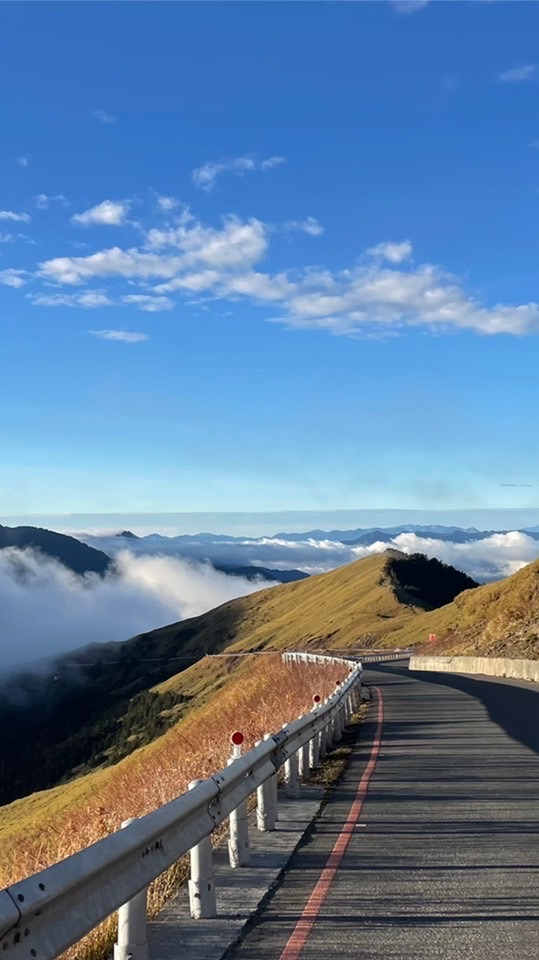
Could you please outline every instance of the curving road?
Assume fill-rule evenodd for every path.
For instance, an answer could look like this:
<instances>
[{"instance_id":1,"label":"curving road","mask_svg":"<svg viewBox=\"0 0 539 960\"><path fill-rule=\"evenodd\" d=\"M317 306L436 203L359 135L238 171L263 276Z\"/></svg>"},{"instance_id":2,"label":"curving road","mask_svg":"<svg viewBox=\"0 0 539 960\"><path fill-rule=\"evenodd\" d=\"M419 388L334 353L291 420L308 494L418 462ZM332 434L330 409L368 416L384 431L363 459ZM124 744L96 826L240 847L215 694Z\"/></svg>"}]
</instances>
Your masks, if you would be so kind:
<instances>
[{"instance_id":1,"label":"curving road","mask_svg":"<svg viewBox=\"0 0 539 960\"><path fill-rule=\"evenodd\" d=\"M388 665L366 672L366 682L378 690L346 774L316 824L293 857L282 882L240 942L226 954L227 960L316 960L353 957L362 960L524 960L539 953L539 689L523 682L407 671L404 667ZM383 712L380 747L377 743L377 721Z\"/></svg>"}]
</instances>

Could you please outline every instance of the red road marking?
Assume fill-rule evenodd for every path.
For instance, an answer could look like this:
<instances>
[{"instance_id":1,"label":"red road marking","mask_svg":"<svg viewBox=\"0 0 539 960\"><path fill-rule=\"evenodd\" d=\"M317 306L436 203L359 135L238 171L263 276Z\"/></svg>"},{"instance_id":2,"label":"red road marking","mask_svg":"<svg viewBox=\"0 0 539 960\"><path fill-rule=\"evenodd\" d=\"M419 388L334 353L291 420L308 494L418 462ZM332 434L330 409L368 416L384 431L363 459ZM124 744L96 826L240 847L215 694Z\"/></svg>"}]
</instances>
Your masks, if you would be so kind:
<instances>
[{"instance_id":1,"label":"red road marking","mask_svg":"<svg viewBox=\"0 0 539 960\"><path fill-rule=\"evenodd\" d=\"M358 786L357 792L341 832L338 837L305 908L278 960L298 960L319 914L342 861L361 814L363 806L380 751L382 730L384 715L384 701L380 688L375 688L377 696L377 727L369 761Z\"/></svg>"}]
</instances>

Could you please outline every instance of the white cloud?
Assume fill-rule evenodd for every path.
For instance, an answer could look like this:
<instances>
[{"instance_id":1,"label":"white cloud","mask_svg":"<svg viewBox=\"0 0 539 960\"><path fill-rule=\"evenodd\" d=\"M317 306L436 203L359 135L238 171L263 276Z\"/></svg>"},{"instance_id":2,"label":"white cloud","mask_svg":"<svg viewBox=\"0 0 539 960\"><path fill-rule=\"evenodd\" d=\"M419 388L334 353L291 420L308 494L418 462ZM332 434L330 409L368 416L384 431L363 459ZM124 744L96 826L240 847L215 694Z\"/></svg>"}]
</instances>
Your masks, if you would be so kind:
<instances>
[{"instance_id":1,"label":"white cloud","mask_svg":"<svg viewBox=\"0 0 539 960\"><path fill-rule=\"evenodd\" d=\"M92 111L92 115L99 121L103 124L108 125L113 124L117 122L117 118L109 113L102 109L97 109Z\"/></svg>"},{"instance_id":2,"label":"white cloud","mask_svg":"<svg viewBox=\"0 0 539 960\"><path fill-rule=\"evenodd\" d=\"M39 265L41 276L54 282L76 285L91 277L116 276L145 279L154 278L170 279L180 272L201 267L214 267L225 271L248 268L263 256L267 248L266 227L259 221L254 219L246 222L231 217L226 220L222 229L205 228L196 222L190 226L179 226L167 231L150 230L148 236L150 245L158 248L166 246L174 248L174 252L161 255L143 252L135 248L125 251L118 247L107 249L86 257L65 257L55 258Z\"/></svg>"},{"instance_id":3,"label":"white cloud","mask_svg":"<svg viewBox=\"0 0 539 960\"><path fill-rule=\"evenodd\" d=\"M138 555L156 554L180 557L194 561L207 559L218 564L264 566L271 569L298 569L311 574L323 572L371 555L380 553L391 547L408 554L422 553L451 564L463 570L479 582L499 579L514 573L533 560L539 558L539 542L526 534L515 532L497 533L480 540L460 543L439 540L412 533L401 533L389 542L377 542L368 546L347 544L336 541L309 538L291 541L273 537L228 541L195 540L187 542L170 538L160 538L153 543L151 538L132 541L129 548ZM86 542L112 555L122 549L122 541L116 537L77 535Z\"/></svg>"},{"instance_id":4,"label":"white cloud","mask_svg":"<svg viewBox=\"0 0 539 960\"><path fill-rule=\"evenodd\" d=\"M501 82L508 83L517 83L535 79L537 75L537 70L538 68L536 64L525 64L516 66L499 74L498 78Z\"/></svg>"},{"instance_id":5,"label":"white cloud","mask_svg":"<svg viewBox=\"0 0 539 960\"><path fill-rule=\"evenodd\" d=\"M4 233L0 232L0 244L8 244L15 243L20 240L26 240L27 238L22 234Z\"/></svg>"},{"instance_id":6,"label":"white cloud","mask_svg":"<svg viewBox=\"0 0 539 960\"><path fill-rule=\"evenodd\" d=\"M105 306L111 306L112 302L107 295L99 291L88 290L88 291L78 295L78 301L79 305L89 308L93 308Z\"/></svg>"},{"instance_id":7,"label":"white cloud","mask_svg":"<svg viewBox=\"0 0 539 960\"><path fill-rule=\"evenodd\" d=\"M165 212L169 212L175 209L179 206L180 202L178 199L172 196L163 196L158 194L156 199L158 206L161 210Z\"/></svg>"},{"instance_id":8,"label":"white cloud","mask_svg":"<svg viewBox=\"0 0 539 960\"><path fill-rule=\"evenodd\" d=\"M134 294L121 297L123 302L129 305L134 305L139 307L139 309L148 312L157 312L172 309L174 305L173 301L169 298L165 296L155 296L143 294Z\"/></svg>"},{"instance_id":9,"label":"white cloud","mask_svg":"<svg viewBox=\"0 0 539 960\"><path fill-rule=\"evenodd\" d=\"M409 14L417 12L425 8L429 4L430 0L390 0L391 5L399 14Z\"/></svg>"},{"instance_id":10,"label":"white cloud","mask_svg":"<svg viewBox=\"0 0 539 960\"><path fill-rule=\"evenodd\" d=\"M394 264L398 264L408 259L412 256L412 245L410 241L405 241L401 242L387 242L381 243L367 251L371 256L380 257Z\"/></svg>"},{"instance_id":11,"label":"white cloud","mask_svg":"<svg viewBox=\"0 0 539 960\"><path fill-rule=\"evenodd\" d=\"M180 290L184 290L193 293L201 292L217 285L221 276L216 270L205 270L187 274L180 277L176 277L166 283L157 285L154 290L160 293L168 293Z\"/></svg>"},{"instance_id":12,"label":"white cloud","mask_svg":"<svg viewBox=\"0 0 539 960\"><path fill-rule=\"evenodd\" d=\"M29 161L28 157L24 156L20 156L16 158L15 162L23 169L27 168L29 165Z\"/></svg>"},{"instance_id":13,"label":"white cloud","mask_svg":"<svg viewBox=\"0 0 539 960\"><path fill-rule=\"evenodd\" d=\"M281 156L273 156L260 162L260 170L265 171L279 165L286 163L286 158Z\"/></svg>"},{"instance_id":14,"label":"white cloud","mask_svg":"<svg viewBox=\"0 0 539 960\"><path fill-rule=\"evenodd\" d=\"M300 221L294 220L285 221L284 227L285 231L296 231L305 233L312 236L321 236L324 232L324 228L316 218L310 216L305 219Z\"/></svg>"},{"instance_id":15,"label":"white cloud","mask_svg":"<svg viewBox=\"0 0 539 960\"><path fill-rule=\"evenodd\" d=\"M69 205L65 196L60 194L51 196L49 196L43 193L35 196L35 206L39 209L44 210L49 209L50 204L53 202L58 202L65 206Z\"/></svg>"},{"instance_id":16,"label":"white cloud","mask_svg":"<svg viewBox=\"0 0 539 960\"><path fill-rule=\"evenodd\" d=\"M19 269L10 268L0 271L0 284L14 288L21 288L26 284L28 275L27 271Z\"/></svg>"},{"instance_id":17,"label":"white cloud","mask_svg":"<svg viewBox=\"0 0 539 960\"><path fill-rule=\"evenodd\" d=\"M272 276L263 273L252 272L233 276L221 282L221 294L239 294L266 302L278 300L283 300L287 297L292 295L297 288L295 284L290 282L285 274L279 274Z\"/></svg>"},{"instance_id":18,"label":"white cloud","mask_svg":"<svg viewBox=\"0 0 539 960\"><path fill-rule=\"evenodd\" d=\"M31 218L29 214L23 212L19 213L13 211L7 210L0 210L0 221L22 222L26 223L30 222Z\"/></svg>"},{"instance_id":19,"label":"white cloud","mask_svg":"<svg viewBox=\"0 0 539 960\"><path fill-rule=\"evenodd\" d=\"M71 218L73 223L85 226L94 224L111 225L120 225L124 223L129 211L130 205L128 201L116 202L106 200L101 203L87 210L80 214L76 214Z\"/></svg>"},{"instance_id":20,"label":"white cloud","mask_svg":"<svg viewBox=\"0 0 539 960\"><path fill-rule=\"evenodd\" d=\"M60 564L31 551L8 548L0 551L0 603L3 632L6 637L16 637L18 642L5 644L2 653L3 668L62 653L91 643L123 640L163 625L200 614L231 599L253 592L265 585L222 574L207 565L194 564L178 559L155 556L137 557L125 550L116 557L117 570L103 578L91 575L81 578L67 570Z\"/></svg>"},{"instance_id":21,"label":"white cloud","mask_svg":"<svg viewBox=\"0 0 539 960\"><path fill-rule=\"evenodd\" d=\"M88 290L81 293L73 294L43 294L33 295L31 298L33 304L38 306L53 307L83 307L87 309L98 308L106 306L112 306L113 302L103 291Z\"/></svg>"},{"instance_id":22,"label":"white cloud","mask_svg":"<svg viewBox=\"0 0 539 960\"><path fill-rule=\"evenodd\" d=\"M424 327L431 331L470 330L486 334L522 334L539 332L539 305L535 303L519 305L497 305L489 309L463 290L458 280L432 265L421 265L412 269L393 269L380 266L375 263L323 277L323 284L316 289L316 283L301 291L287 302L287 313L280 319L297 327L319 327L340 335L414 327Z\"/></svg>"},{"instance_id":23,"label":"white cloud","mask_svg":"<svg viewBox=\"0 0 539 960\"><path fill-rule=\"evenodd\" d=\"M39 263L37 275L50 284L78 286L95 281L129 285L130 289L111 290L115 297L149 311L172 308L168 296L176 292L180 298L202 293L213 300L244 298L260 305L273 305L273 314L266 319L291 327L324 330L335 335L362 336L384 336L412 327L438 333L466 330L489 335L500 334L523 335L539 332L539 304L535 302L487 305L478 295L467 290L461 280L434 264L413 264L411 241L385 241L367 250L352 266L332 271L322 266L283 271L273 274L260 268L260 262L266 257L273 228L254 218L245 221L228 215L219 227L203 226L186 208L161 229L148 229L143 247L110 247L87 255L58 257ZM317 221L303 221L316 230Z\"/></svg>"},{"instance_id":24,"label":"white cloud","mask_svg":"<svg viewBox=\"0 0 539 960\"><path fill-rule=\"evenodd\" d=\"M394 543L397 548L408 554L417 552L424 553L430 557L435 557L464 571L480 582L506 577L515 573L526 565L539 557L539 542L524 533L514 531L506 533L497 533L485 539L462 544L424 538L411 533L401 534L395 538Z\"/></svg>"},{"instance_id":25,"label":"white cloud","mask_svg":"<svg viewBox=\"0 0 539 960\"><path fill-rule=\"evenodd\" d=\"M218 177L223 173L227 172L242 176L247 172L266 171L287 161L285 157L275 156L261 160L252 155L248 155L226 160L206 162L192 171L192 178L195 185L207 191L211 191L215 185Z\"/></svg>"},{"instance_id":26,"label":"white cloud","mask_svg":"<svg viewBox=\"0 0 539 960\"><path fill-rule=\"evenodd\" d=\"M149 340L149 336L143 333L108 329L104 329L102 330L90 330L88 331L91 335L105 340L129 343L137 343Z\"/></svg>"}]
</instances>

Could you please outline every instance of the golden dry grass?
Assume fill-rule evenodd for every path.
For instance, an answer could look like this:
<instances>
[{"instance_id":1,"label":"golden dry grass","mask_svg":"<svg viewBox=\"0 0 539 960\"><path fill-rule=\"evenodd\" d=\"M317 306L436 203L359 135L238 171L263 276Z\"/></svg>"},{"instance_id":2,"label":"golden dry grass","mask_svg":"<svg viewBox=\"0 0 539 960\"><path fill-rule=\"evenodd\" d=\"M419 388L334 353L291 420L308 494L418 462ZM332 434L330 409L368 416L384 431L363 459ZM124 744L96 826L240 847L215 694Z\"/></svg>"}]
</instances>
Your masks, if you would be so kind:
<instances>
[{"instance_id":1,"label":"golden dry grass","mask_svg":"<svg viewBox=\"0 0 539 960\"><path fill-rule=\"evenodd\" d=\"M401 647L415 644L416 652L535 659L539 657L539 560L504 580L466 591L458 595L453 602L437 610L424 614L416 625L406 624L392 636L392 643ZM436 634L437 641L429 644L428 639L430 633Z\"/></svg>"},{"instance_id":2,"label":"golden dry grass","mask_svg":"<svg viewBox=\"0 0 539 960\"><path fill-rule=\"evenodd\" d=\"M144 815L185 791L190 780L207 776L224 766L230 753L229 735L236 729L244 731L247 749L266 732L272 732L311 708L314 692L325 698L348 673L344 665L284 664L278 654L268 656L216 660L211 657L166 683L175 682L184 689L202 689L206 698L188 716L155 742L137 751L115 766L7 806L1 810L2 840L0 859L0 887L7 886L85 847L119 828L123 819ZM110 918L70 952L70 956L88 960L100 957L109 949L114 937L114 918ZM150 889L149 910L154 914L186 874L186 864L181 862L156 881Z\"/></svg>"},{"instance_id":3,"label":"golden dry grass","mask_svg":"<svg viewBox=\"0 0 539 960\"><path fill-rule=\"evenodd\" d=\"M149 634L155 656L160 650L186 654L193 650L216 652L225 649L229 652L298 649L317 649L350 650L380 642L391 645L391 634L409 622L414 623L424 616L423 608L399 601L387 569L388 553L362 559L346 566L294 583L273 587L229 602L197 618L166 626ZM141 638L133 638L128 644L137 645Z\"/></svg>"}]
</instances>

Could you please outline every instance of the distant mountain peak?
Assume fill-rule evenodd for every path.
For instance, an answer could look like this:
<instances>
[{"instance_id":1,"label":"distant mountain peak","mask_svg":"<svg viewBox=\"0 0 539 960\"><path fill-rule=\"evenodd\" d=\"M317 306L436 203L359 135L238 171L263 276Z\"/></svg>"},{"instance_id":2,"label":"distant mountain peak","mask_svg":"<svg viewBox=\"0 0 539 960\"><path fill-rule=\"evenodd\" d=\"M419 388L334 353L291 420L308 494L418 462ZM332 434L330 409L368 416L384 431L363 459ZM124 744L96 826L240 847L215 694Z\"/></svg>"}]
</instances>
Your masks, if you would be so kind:
<instances>
[{"instance_id":1,"label":"distant mountain peak","mask_svg":"<svg viewBox=\"0 0 539 960\"><path fill-rule=\"evenodd\" d=\"M69 535L57 533L48 529L29 526L8 527L0 525L0 550L9 547L14 547L22 550L30 548L39 551L43 554L56 560L75 573L81 575L88 573L95 573L104 575L112 564L111 558L105 553L88 545Z\"/></svg>"}]
</instances>

